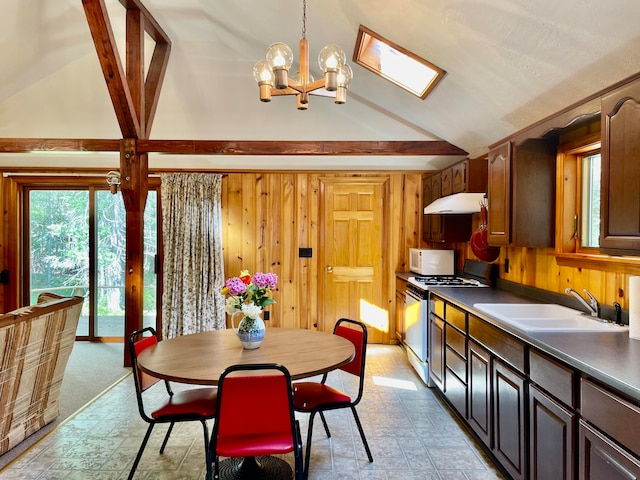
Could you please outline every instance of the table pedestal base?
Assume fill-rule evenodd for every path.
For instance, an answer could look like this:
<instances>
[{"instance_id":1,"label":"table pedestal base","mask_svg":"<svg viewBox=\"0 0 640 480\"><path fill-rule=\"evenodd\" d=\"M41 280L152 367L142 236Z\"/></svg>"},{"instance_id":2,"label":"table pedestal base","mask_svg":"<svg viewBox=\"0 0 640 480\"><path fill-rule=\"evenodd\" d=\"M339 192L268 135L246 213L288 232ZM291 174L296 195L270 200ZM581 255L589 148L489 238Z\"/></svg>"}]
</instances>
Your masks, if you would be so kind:
<instances>
[{"instance_id":1,"label":"table pedestal base","mask_svg":"<svg viewBox=\"0 0 640 480\"><path fill-rule=\"evenodd\" d=\"M279 458L270 456L260 456L258 457L234 458L228 458L221 461L219 465L220 474L220 478L224 480L280 480L293 478L293 471L290 465L285 461Z\"/></svg>"}]
</instances>

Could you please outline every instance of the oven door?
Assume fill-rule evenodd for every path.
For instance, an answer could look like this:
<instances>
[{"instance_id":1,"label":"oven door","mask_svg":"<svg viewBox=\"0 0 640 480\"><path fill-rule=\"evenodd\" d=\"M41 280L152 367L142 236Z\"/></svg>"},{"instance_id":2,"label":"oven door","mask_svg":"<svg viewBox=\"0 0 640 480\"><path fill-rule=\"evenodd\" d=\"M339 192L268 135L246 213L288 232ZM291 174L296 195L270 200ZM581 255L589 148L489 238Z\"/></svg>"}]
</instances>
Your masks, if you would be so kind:
<instances>
[{"instance_id":1,"label":"oven door","mask_svg":"<svg viewBox=\"0 0 640 480\"><path fill-rule=\"evenodd\" d=\"M415 296L411 291L405 291L406 299L405 322L406 332L405 341L407 346L421 362L427 362L427 321L428 317L427 306L428 302Z\"/></svg>"}]
</instances>

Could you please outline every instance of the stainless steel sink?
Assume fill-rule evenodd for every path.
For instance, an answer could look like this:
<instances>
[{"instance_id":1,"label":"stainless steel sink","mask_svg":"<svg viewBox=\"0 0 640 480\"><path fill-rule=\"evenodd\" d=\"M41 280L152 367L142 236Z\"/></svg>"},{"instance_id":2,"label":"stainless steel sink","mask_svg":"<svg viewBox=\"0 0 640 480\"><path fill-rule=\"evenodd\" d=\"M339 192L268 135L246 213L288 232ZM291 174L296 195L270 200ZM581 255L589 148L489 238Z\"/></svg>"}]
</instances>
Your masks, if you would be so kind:
<instances>
[{"instance_id":1,"label":"stainless steel sink","mask_svg":"<svg viewBox=\"0 0 640 480\"><path fill-rule=\"evenodd\" d=\"M474 308L518 329L527 332L558 332L562 331L583 332L620 332L628 330L628 326L621 326L587 315L580 311L556 304L509 304L475 303Z\"/></svg>"}]
</instances>

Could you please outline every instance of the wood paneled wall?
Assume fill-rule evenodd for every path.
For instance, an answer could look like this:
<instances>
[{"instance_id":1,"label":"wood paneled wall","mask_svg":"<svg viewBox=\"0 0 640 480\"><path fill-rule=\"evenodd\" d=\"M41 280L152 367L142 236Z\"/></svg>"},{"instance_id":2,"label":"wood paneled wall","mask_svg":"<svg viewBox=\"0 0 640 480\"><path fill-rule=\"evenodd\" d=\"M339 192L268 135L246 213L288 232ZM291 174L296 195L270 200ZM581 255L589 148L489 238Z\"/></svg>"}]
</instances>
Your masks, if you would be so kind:
<instances>
[{"instance_id":1,"label":"wood paneled wall","mask_svg":"<svg viewBox=\"0 0 640 480\"><path fill-rule=\"evenodd\" d=\"M570 287L580 292L586 288L597 298L601 305L611 305L615 302L619 302L623 310L628 310L629 306L627 293L629 276L636 273L622 273L610 265L602 268L589 268L558 265L554 248L548 248L502 247L499 258L495 262L499 267L499 277L509 281L557 293L564 294L565 288ZM459 258L466 258L477 259L472 252L469 243L457 243L450 246L458 252ZM474 218L474 230L479 223L479 219ZM509 271L505 273L505 264L508 259Z\"/></svg>"},{"instance_id":2,"label":"wood paneled wall","mask_svg":"<svg viewBox=\"0 0 640 480\"><path fill-rule=\"evenodd\" d=\"M389 198L385 199L389 210L388 245L383 246L385 261L385 284L380 286L384 293L385 305L379 306L388 310L392 320L395 300L395 271L406 269L408 248L419 245L421 213L421 177L418 173L328 174L320 173L229 173L223 179L223 236L225 271L227 276L236 275L243 269L275 273L279 276L278 291L273 295L277 303L270 307L270 326L322 329L323 321L321 317L322 307L319 303L319 274L325 267L319 264L320 251L323 247L319 242L320 214L320 178L333 177L384 177L389 183ZM312 258L298 258L298 248L312 248ZM394 336L393 325L387 335L385 343L393 342ZM326 319L331 325L337 319Z\"/></svg>"}]
</instances>

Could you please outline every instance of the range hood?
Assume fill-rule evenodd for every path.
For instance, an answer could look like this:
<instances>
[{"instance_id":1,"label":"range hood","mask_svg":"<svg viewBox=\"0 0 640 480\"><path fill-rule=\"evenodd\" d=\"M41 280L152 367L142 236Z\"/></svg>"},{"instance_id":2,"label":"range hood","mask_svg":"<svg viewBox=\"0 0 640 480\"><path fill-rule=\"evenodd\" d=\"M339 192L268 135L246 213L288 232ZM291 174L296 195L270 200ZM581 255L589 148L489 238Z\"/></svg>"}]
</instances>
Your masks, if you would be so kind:
<instances>
[{"instance_id":1,"label":"range hood","mask_svg":"<svg viewBox=\"0 0 640 480\"><path fill-rule=\"evenodd\" d=\"M459 193L439 198L424 208L424 214L467 214L480 212L480 203L485 197L485 193Z\"/></svg>"}]
</instances>

